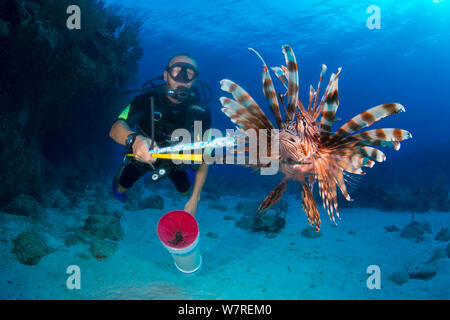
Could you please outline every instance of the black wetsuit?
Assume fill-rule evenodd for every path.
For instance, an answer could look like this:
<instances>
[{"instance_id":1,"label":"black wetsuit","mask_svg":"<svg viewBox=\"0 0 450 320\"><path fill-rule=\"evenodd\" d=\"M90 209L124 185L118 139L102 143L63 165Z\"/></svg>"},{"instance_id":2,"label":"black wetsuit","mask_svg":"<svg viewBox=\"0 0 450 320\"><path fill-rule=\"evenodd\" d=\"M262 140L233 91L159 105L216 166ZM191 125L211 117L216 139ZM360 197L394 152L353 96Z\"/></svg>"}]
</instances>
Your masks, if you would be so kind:
<instances>
[{"instance_id":1,"label":"black wetsuit","mask_svg":"<svg viewBox=\"0 0 450 320\"><path fill-rule=\"evenodd\" d=\"M154 134L155 142L160 148L178 143L170 140L173 131L179 128L183 128L189 130L193 136L194 121L202 121L202 134L211 127L211 118L209 108L200 101L197 96L187 101L177 104L170 101L167 97L165 89L161 87L150 92L136 96L116 120L122 120L126 122L130 128L136 126L139 134L151 139L151 117L150 106L151 96L154 96L154 126L155 130ZM182 193L188 191L190 187L190 182L184 165L177 166L171 160L159 159L151 166L147 164L137 161L133 158L128 164L123 167L119 177L119 182L122 187L128 189L147 171L160 168L164 168L178 191Z\"/></svg>"}]
</instances>

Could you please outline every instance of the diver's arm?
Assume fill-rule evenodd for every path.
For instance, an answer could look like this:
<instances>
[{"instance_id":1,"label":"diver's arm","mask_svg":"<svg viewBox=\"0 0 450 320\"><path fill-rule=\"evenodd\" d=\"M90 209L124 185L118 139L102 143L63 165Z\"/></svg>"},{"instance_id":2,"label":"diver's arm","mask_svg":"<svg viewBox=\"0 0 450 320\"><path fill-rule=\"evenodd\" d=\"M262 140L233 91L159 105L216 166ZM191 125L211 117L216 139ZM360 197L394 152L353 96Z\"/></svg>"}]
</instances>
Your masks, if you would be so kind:
<instances>
[{"instance_id":1,"label":"diver's arm","mask_svg":"<svg viewBox=\"0 0 450 320\"><path fill-rule=\"evenodd\" d=\"M123 120L118 119L120 120L115 121L111 129L109 134L112 139L116 142L122 145L125 145L127 137L131 134L134 133L129 127L127 123Z\"/></svg>"},{"instance_id":2,"label":"diver's arm","mask_svg":"<svg viewBox=\"0 0 450 320\"><path fill-rule=\"evenodd\" d=\"M148 151L151 145L151 139L148 138L141 135L137 135L135 141L132 146L134 157L137 161L144 162L152 164L158 159L152 158ZM125 121L119 119L119 120L114 123L110 131L110 136L113 140L122 145L126 145L126 140L129 134L134 133L129 127ZM154 148L159 148L155 142L153 145Z\"/></svg>"},{"instance_id":3,"label":"diver's arm","mask_svg":"<svg viewBox=\"0 0 450 320\"><path fill-rule=\"evenodd\" d=\"M199 167L196 173L194 186L190 200L186 203L185 208L184 210L190 213L194 216L195 216L197 208L198 203L200 199L200 195L207 176L208 170L209 169L208 164L204 163L199 166Z\"/></svg>"},{"instance_id":4,"label":"diver's arm","mask_svg":"<svg viewBox=\"0 0 450 320\"><path fill-rule=\"evenodd\" d=\"M200 200L200 195L207 176L208 171L209 167L207 163L204 163L200 164L198 169L196 173L195 181L193 189L192 196L190 197L195 197L196 199Z\"/></svg>"}]
</instances>

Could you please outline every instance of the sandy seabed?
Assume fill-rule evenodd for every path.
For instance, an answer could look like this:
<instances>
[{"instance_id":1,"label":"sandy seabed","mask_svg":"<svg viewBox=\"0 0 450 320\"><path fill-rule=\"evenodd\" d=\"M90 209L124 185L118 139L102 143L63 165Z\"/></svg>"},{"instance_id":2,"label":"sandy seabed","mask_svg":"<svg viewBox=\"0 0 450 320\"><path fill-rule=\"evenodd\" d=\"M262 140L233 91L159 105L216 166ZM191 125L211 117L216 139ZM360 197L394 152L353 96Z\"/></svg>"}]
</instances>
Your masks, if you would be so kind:
<instances>
[{"instance_id":1,"label":"sandy seabed","mask_svg":"<svg viewBox=\"0 0 450 320\"><path fill-rule=\"evenodd\" d=\"M88 215L86 207L95 202L95 198L86 196L77 209L47 209L41 218L33 221L26 217L0 213L0 299L283 299L450 299L450 258L441 258L433 262L438 274L429 280L411 279L401 286L388 279L390 274L401 269L406 270L413 264L428 261L437 248L445 248L449 242L436 241L435 236L442 226L449 226L450 213L430 212L415 215L415 221L431 223L433 232L421 243L399 237L401 232L387 232L384 227L392 224L401 229L411 221L411 214L406 212L385 212L369 209L341 209L337 227L322 211L322 236L318 238L305 238L300 233L308 224L299 201L292 193L284 196L289 202L286 227L274 238L267 238L263 232L253 233L237 228L230 216L240 219L241 214L234 209L237 202L245 200L263 201L264 196L253 193L246 198L235 196L221 196L217 200L205 199L200 202L197 217L200 229L200 248L203 259L202 269L194 274L183 274L177 270L170 255L160 242L156 233L156 225L162 213L183 208L185 200L167 196L173 189L162 189L157 192L165 198L164 210L149 209L136 211L126 211L122 203L111 197L102 201L112 210L118 210L123 214L121 220L126 236L118 242L118 250L111 257L100 261L91 256L89 243L81 243L68 247L63 243L69 228L82 225ZM56 250L41 259L37 265L29 266L19 263L13 251L12 241L20 232L33 230L39 233L48 245ZM69 265L78 265L81 271L81 289L68 290L66 283L68 276L66 270ZM368 290L366 282L369 275L366 271L370 265L378 265L381 271L381 289ZM228 211L210 209L207 201L218 201L228 207ZM207 232L216 233L217 239L206 236ZM152 194L149 189L143 196Z\"/></svg>"}]
</instances>

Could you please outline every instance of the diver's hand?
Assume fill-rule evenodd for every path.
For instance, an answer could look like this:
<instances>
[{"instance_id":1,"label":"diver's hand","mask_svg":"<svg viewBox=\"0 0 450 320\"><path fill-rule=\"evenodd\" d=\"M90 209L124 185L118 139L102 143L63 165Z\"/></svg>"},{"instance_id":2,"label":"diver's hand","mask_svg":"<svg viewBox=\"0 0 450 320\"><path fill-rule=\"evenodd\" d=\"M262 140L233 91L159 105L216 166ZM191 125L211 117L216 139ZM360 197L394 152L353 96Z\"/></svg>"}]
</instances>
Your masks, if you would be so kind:
<instances>
[{"instance_id":1,"label":"diver's hand","mask_svg":"<svg viewBox=\"0 0 450 320\"><path fill-rule=\"evenodd\" d=\"M132 148L135 160L151 164L154 163L157 159L150 156L149 149L151 145L151 139L145 137L138 134ZM153 146L154 149L158 148L157 144L155 142Z\"/></svg>"},{"instance_id":2,"label":"diver's hand","mask_svg":"<svg viewBox=\"0 0 450 320\"><path fill-rule=\"evenodd\" d=\"M184 208L184 212L185 211L189 213L193 216L195 217L198 205L199 199L200 198L195 197L191 197L189 201L186 204Z\"/></svg>"}]
</instances>

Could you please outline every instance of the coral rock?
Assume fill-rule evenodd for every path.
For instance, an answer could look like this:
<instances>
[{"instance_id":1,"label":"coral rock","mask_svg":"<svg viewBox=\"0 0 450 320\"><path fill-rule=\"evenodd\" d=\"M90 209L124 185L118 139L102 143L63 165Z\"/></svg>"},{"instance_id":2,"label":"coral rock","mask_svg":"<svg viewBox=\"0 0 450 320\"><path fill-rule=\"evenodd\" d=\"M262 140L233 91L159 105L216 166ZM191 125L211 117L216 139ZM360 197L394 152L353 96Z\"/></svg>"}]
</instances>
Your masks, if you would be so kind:
<instances>
[{"instance_id":1,"label":"coral rock","mask_svg":"<svg viewBox=\"0 0 450 320\"><path fill-rule=\"evenodd\" d=\"M446 250L442 248L436 248L433 253L432 257L427 261L427 263L431 263L437 260L442 258L446 258L447 256Z\"/></svg>"},{"instance_id":2,"label":"coral rock","mask_svg":"<svg viewBox=\"0 0 450 320\"><path fill-rule=\"evenodd\" d=\"M308 238L317 238L322 236L322 234L319 230L319 232L317 232L314 227L309 226L305 227L301 233L302 236Z\"/></svg>"},{"instance_id":3,"label":"coral rock","mask_svg":"<svg viewBox=\"0 0 450 320\"><path fill-rule=\"evenodd\" d=\"M449 233L448 227L444 227L446 228L441 228L440 232L436 235L435 240L442 241L449 241L450 239L450 231Z\"/></svg>"},{"instance_id":4,"label":"coral rock","mask_svg":"<svg viewBox=\"0 0 450 320\"><path fill-rule=\"evenodd\" d=\"M384 227L387 232L394 232L401 231L394 225L389 225L391 226L386 226Z\"/></svg>"},{"instance_id":5,"label":"coral rock","mask_svg":"<svg viewBox=\"0 0 450 320\"><path fill-rule=\"evenodd\" d=\"M106 208L105 204L101 203L95 203L90 205L89 205L87 209L89 214L92 215L108 215L109 213L108 209Z\"/></svg>"},{"instance_id":6,"label":"coral rock","mask_svg":"<svg viewBox=\"0 0 450 320\"><path fill-rule=\"evenodd\" d=\"M276 215L272 214L261 215L256 212L255 206L251 203L247 203L244 205L240 206L240 210L244 213L244 216L237 220L235 224L239 228L253 232L260 232L262 231L268 233L277 233L285 227L286 221L285 219Z\"/></svg>"},{"instance_id":7,"label":"coral rock","mask_svg":"<svg viewBox=\"0 0 450 320\"><path fill-rule=\"evenodd\" d=\"M78 244L79 242L83 242L83 239L79 237L80 236L73 234L69 234L64 240L64 242L65 246L69 247Z\"/></svg>"},{"instance_id":8,"label":"coral rock","mask_svg":"<svg viewBox=\"0 0 450 320\"><path fill-rule=\"evenodd\" d=\"M27 265L34 265L38 263L42 257L53 251L52 249L47 246L43 240L37 233L33 232L25 232L18 235L18 237L13 240L14 247L14 251L18 259L22 264Z\"/></svg>"},{"instance_id":9,"label":"coral rock","mask_svg":"<svg viewBox=\"0 0 450 320\"><path fill-rule=\"evenodd\" d=\"M7 37L9 35L11 27L11 23L4 21L1 18L0 20L0 37Z\"/></svg>"},{"instance_id":10,"label":"coral rock","mask_svg":"<svg viewBox=\"0 0 450 320\"><path fill-rule=\"evenodd\" d=\"M419 263L421 264L416 264L412 266L408 269L408 273L410 277L410 278L415 279L427 280L432 278L433 277L434 277L437 272L435 266L431 264L427 264Z\"/></svg>"},{"instance_id":11,"label":"coral rock","mask_svg":"<svg viewBox=\"0 0 450 320\"><path fill-rule=\"evenodd\" d=\"M48 192L43 195L43 202L45 207L50 208L54 208L65 209L70 208L71 204L68 198L58 189L54 189L54 190Z\"/></svg>"},{"instance_id":12,"label":"coral rock","mask_svg":"<svg viewBox=\"0 0 450 320\"><path fill-rule=\"evenodd\" d=\"M123 229L120 223L120 218L115 215L93 215L86 219L84 226L84 230L94 237L101 239L107 238L111 240L118 241L123 237L124 233Z\"/></svg>"},{"instance_id":13,"label":"coral rock","mask_svg":"<svg viewBox=\"0 0 450 320\"><path fill-rule=\"evenodd\" d=\"M413 221L407 225L401 232L400 236L407 239L418 241L423 241L425 233L431 233L431 228L430 224L426 222L422 223L418 223L417 221Z\"/></svg>"},{"instance_id":14,"label":"coral rock","mask_svg":"<svg viewBox=\"0 0 450 320\"><path fill-rule=\"evenodd\" d=\"M5 209L6 212L13 214L27 216L39 216L43 213L43 209L42 205L31 196L23 194L19 194L11 200Z\"/></svg>"},{"instance_id":15,"label":"coral rock","mask_svg":"<svg viewBox=\"0 0 450 320\"><path fill-rule=\"evenodd\" d=\"M408 273L404 270L399 270L393 273L389 276L389 280L390 280L398 285L401 285L408 282L410 278Z\"/></svg>"},{"instance_id":16,"label":"coral rock","mask_svg":"<svg viewBox=\"0 0 450 320\"><path fill-rule=\"evenodd\" d=\"M90 245L92 254L96 259L101 260L105 259L113 255L119 246L115 243L110 241L98 239L93 239L95 240L92 240Z\"/></svg>"}]
</instances>

